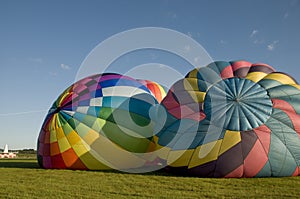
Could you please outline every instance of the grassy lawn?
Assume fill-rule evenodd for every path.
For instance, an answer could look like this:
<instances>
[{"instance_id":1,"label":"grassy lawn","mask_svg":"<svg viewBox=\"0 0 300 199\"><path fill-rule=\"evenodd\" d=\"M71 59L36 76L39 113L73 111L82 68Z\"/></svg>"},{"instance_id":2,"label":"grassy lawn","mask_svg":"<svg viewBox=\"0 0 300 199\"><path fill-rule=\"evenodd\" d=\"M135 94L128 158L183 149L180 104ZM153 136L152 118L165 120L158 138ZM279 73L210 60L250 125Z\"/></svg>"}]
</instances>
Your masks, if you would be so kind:
<instances>
[{"instance_id":1,"label":"grassy lawn","mask_svg":"<svg viewBox=\"0 0 300 199\"><path fill-rule=\"evenodd\" d=\"M176 177L165 173L161 171L145 174L131 174L116 172L84 171L58 170L45 170L38 167L36 159L24 159L0 160L0 182L1 186L0 191L0 198L97 198L242 198L285 198L290 197L295 198L299 198L300 177L280 178L264 178L242 179L218 179L206 178Z\"/></svg>"}]
</instances>

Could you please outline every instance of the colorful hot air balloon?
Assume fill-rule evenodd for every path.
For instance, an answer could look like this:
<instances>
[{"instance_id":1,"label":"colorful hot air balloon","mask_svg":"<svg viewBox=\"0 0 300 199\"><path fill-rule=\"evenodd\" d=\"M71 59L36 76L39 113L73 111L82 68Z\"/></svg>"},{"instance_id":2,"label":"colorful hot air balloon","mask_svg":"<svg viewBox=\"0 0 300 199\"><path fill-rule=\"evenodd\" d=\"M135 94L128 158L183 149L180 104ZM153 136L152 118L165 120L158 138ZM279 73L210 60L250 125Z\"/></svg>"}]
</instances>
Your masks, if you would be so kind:
<instances>
[{"instance_id":1,"label":"colorful hot air balloon","mask_svg":"<svg viewBox=\"0 0 300 199\"><path fill-rule=\"evenodd\" d=\"M100 170L112 168L122 170L137 168L141 167L150 161L142 155L154 148L154 144L152 138L155 121L150 118L152 107L159 104L155 96L162 97L166 93L162 90L150 89L139 81L126 76L111 73L94 75L83 79L75 83L63 92L54 103L47 115L38 138L38 161L41 167L45 168L66 169Z\"/></svg>"},{"instance_id":2,"label":"colorful hot air balloon","mask_svg":"<svg viewBox=\"0 0 300 199\"><path fill-rule=\"evenodd\" d=\"M299 176L300 154L300 87L294 79L287 74L276 72L271 66L259 63L253 64L245 61L226 62L220 61L212 63L205 67L195 69L188 73L185 78L175 83L161 103L167 113L167 120L162 130L156 136L157 145L160 150L160 157L168 163L168 170L188 175L203 177L252 177L275 176Z\"/></svg>"},{"instance_id":3,"label":"colorful hot air balloon","mask_svg":"<svg viewBox=\"0 0 300 199\"><path fill-rule=\"evenodd\" d=\"M159 103L160 103L165 96L166 96L166 89L164 87L157 83L149 80L137 80L141 83L147 87L155 98L156 98Z\"/></svg>"}]
</instances>

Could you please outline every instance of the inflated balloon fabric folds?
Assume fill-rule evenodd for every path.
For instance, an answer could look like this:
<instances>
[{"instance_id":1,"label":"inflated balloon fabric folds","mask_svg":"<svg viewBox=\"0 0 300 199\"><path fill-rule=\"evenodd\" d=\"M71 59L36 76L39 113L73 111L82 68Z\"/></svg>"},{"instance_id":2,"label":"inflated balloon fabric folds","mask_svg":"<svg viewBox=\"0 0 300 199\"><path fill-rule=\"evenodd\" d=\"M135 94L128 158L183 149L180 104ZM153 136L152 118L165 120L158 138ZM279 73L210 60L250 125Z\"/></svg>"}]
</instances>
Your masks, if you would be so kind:
<instances>
[{"instance_id":1,"label":"inflated balloon fabric folds","mask_svg":"<svg viewBox=\"0 0 300 199\"><path fill-rule=\"evenodd\" d=\"M97 74L83 79L75 83L64 91L53 104L48 113L42 126L38 140L38 161L41 167L49 169L71 169L94 170L116 169L120 170L151 166L155 164L166 164L165 170L176 174L203 177L243 177L298 176L300 163L300 87L294 79L286 74L277 72L269 65L259 63L255 64L245 61L237 61L229 62L220 61L212 63L205 67L196 68L188 73L184 78L174 83L167 93L161 85L148 80L137 80L129 77L111 73ZM156 151L151 157L141 155Z\"/></svg>"}]
</instances>

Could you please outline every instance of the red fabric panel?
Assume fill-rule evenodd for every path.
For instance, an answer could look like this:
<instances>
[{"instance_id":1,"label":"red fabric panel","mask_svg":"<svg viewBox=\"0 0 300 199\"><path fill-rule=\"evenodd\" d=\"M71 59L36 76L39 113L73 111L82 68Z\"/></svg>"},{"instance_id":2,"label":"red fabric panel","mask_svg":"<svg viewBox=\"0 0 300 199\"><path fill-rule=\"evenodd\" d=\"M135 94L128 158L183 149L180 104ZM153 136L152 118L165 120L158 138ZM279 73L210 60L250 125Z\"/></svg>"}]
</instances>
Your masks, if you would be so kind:
<instances>
[{"instance_id":1,"label":"red fabric panel","mask_svg":"<svg viewBox=\"0 0 300 199\"><path fill-rule=\"evenodd\" d=\"M296 167L295 172L291 175L294 176L298 176L299 174L299 167Z\"/></svg>"},{"instance_id":2,"label":"red fabric panel","mask_svg":"<svg viewBox=\"0 0 300 199\"><path fill-rule=\"evenodd\" d=\"M226 67L221 71L221 73L220 74L222 79L225 79L230 78L234 76L233 71L231 65Z\"/></svg>"},{"instance_id":3,"label":"red fabric panel","mask_svg":"<svg viewBox=\"0 0 300 199\"><path fill-rule=\"evenodd\" d=\"M261 141L257 140L248 155L244 161L244 177L254 177L264 166L268 160L268 154L265 153L264 146L259 142Z\"/></svg>"},{"instance_id":4,"label":"red fabric panel","mask_svg":"<svg viewBox=\"0 0 300 199\"><path fill-rule=\"evenodd\" d=\"M52 168L59 169L66 169L66 166L64 162L63 158L61 154L57 154L59 155L51 156L51 158Z\"/></svg>"},{"instance_id":5,"label":"red fabric panel","mask_svg":"<svg viewBox=\"0 0 300 199\"><path fill-rule=\"evenodd\" d=\"M271 133L269 128L267 126L263 125L259 127L254 129L254 131L258 137L258 141L260 141L265 150L267 154L269 153L270 143L270 135L271 137L270 133Z\"/></svg>"},{"instance_id":6,"label":"red fabric panel","mask_svg":"<svg viewBox=\"0 0 300 199\"><path fill-rule=\"evenodd\" d=\"M298 115L292 106L287 102L283 100L277 99L272 99L274 109L275 108L280 109L286 113L289 117L291 121L293 124L295 130L298 134L300 138L300 123L297 121L300 121L300 115Z\"/></svg>"},{"instance_id":7,"label":"red fabric panel","mask_svg":"<svg viewBox=\"0 0 300 199\"><path fill-rule=\"evenodd\" d=\"M243 165L240 165L240 166L225 176L225 178L239 178L243 176Z\"/></svg>"},{"instance_id":8,"label":"red fabric panel","mask_svg":"<svg viewBox=\"0 0 300 199\"><path fill-rule=\"evenodd\" d=\"M245 68L247 68L251 67L252 63L245 61L238 61L234 62L231 62L231 64L233 71L235 71L241 68L247 67Z\"/></svg>"}]
</instances>

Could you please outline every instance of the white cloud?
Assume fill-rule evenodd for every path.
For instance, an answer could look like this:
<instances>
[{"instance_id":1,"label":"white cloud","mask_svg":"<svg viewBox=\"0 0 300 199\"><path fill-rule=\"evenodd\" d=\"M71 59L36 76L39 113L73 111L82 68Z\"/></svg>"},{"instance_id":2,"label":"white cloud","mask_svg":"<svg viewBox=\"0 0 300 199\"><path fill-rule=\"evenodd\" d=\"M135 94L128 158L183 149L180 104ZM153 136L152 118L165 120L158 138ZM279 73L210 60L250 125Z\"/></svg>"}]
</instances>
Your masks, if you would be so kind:
<instances>
[{"instance_id":1,"label":"white cloud","mask_svg":"<svg viewBox=\"0 0 300 199\"><path fill-rule=\"evenodd\" d=\"M187 32L187 35L192 38L193 36L191 32Z\"/></svg>"},{"instance_id":2,"label":"white cloud","mask_svg":"<svg viewBox=\"0 0 300 199\"><path fill-rule=\"evenodd\" d=\"M270 51L273 51L278 43L279 42L277 39L275 42L274 40L271 44L267 45L267 49Z\"/></svg>"},{"instance_id":3,"label":"white cloud","mask_svg":"<svg viewBox=\"0 0 300 199\"><path fill-rule=\"evenodd\" d=\"M220 40L220 43L224 45L229 43L228 42L224 40Z\"/></svg>"},{"instance_id":4,"label":"white cloud","mask_svg":"<svg viewBox=\"0 0 300 199\"><path fill-rule=\"evenodd\" d=\"M264 42L264 40L262 39L256 39L252 42L255 44L263 44Z\"/></svg>"},{"instance_id":5,"label":"white cloud","mask_svg":"<svg viewBox=\"0 0 300 199\"><path fill-rule=\"evenodd\" d=\"M61 64L60 67L64 70L70 70L72 68L70 66L65 64Z\"/></svg>"},{"instance_id":6,"label":"white cloud","mask_svg":"<svg viewBox=\"0 0 300 199\"><path fill-rule=\"evenodd\" d=\"M49 75L55 77L57 76L57 73L53 72L49 72Z\"/></svg>"},{"instance_id":7,"label":"white cloud","mask_svg":"<svg viewBox=\"0 0 300 199\"><path fill-rule=\"evenodd\" d=\"M255 29L256 30L253 30L250 36L250 38L251 38L258 34L259 31Z\"/></svg>"},{"instance_id":8,"label":"white cloud","mask_svg":"<svg viewBox=\"0 0 300 199\"><path fill-rule=\"evenodd\" d=\"M42 63L43 61L43 59L41 58L28 58L29 61L37 63Z\"/></svg>"}]
</instances>

